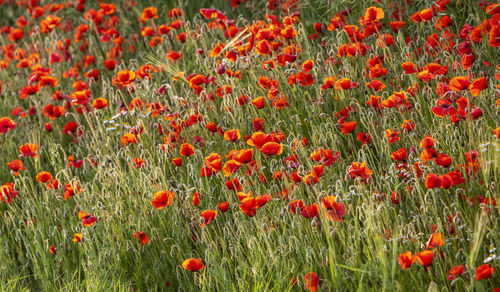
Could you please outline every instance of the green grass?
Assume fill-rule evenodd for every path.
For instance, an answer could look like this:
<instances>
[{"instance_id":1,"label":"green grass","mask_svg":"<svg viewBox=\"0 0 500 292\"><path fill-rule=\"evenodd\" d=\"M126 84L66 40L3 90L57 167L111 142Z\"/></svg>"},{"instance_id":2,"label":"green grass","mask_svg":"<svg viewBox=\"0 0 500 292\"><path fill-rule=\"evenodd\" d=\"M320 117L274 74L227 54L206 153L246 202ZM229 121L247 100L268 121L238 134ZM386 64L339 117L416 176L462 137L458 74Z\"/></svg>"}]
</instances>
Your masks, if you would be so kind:
<instances>
[{"instance_id":1,"label":"green grass","mask_svg":"<svg viewBox=\"0 0 500 292\"><path fill-rule=\"evenodd\" d=\"M497 67L500 51L488 44L488 36L480 43L470 43L476 59L470 70L451 67L462 59L455 51L438 50L434 56L424 52L416 58L404 38L416 36L415 46L425 49L427 36L435 32L434 21L414 24L408 17L434 3L429 1L402 2L407 24L399 33L393 33L389 26L392 1L299 1L300 20L293 26L299 34L290 42L302 50L296 62L267 72L261 67L262 61L276 59L277 51L271 56L261 56L252 51L226 67L233 71L241 70L241 79L217 74L218 59L207 55L218 42L231 43L221 30L209 28L199 8L217 8L242 28L274 12L280 21L285 15L281 8L269 13L266 1L250 0L233 9L228 1L139 1L129 12L117 3L117 30L124 39L117 69L107 71L102 62L114 44L101 41L94 24L70 7L51 13L61 17L61 25L70 20L75 28L82 22L91 28L83 37L90 47L83 53L73 41L74 31L64 31L60 26L47 34L39 33L40 22L48 13L34 21L25 7L1 4L1 26L14 26L18 16L24 16L31 24L24 28L24 38L13 43L27 51L36 44L42 64L60 81L56 88L47 87L21 101L18 91L26 85L32 70L17 67L14 58L1 73L0 117L11 117L18 127L0 136L0 185L12 181L19 195L9 204L0 201L0 290L74 290L101 291L118 290L299 291L305 289L304 275L311 271L318 274L320 291L410 290L487 291L500 287L499 257L487 262L497 270L488 279L475 281L475 271L487 258L496 256L500 247L500 217L496 202L499 193L500 161L498 140L491 130L499 126ZM250 148L242 137L254 133L252 119L258 117L265 119L264 132L278 131L284 134L282 155L268 157L255 148L253 158L267 182L261 183L258 175L245 175L245 166L227 178L221 171L211 177L199 177L204 158L214 151L224 157L230 150ZM376 45L376 33L362 41L371 47L366 56L336 58L336 51L350 39L342 29L327 32L326 27L337 12L351 7L351 13L345 17L345 23L359 25L358 20L371 5L384 8L381 32L393 35L396 44L382 49ZM471 81L485 75L489 86L476 98L466 90L460 93L484 113L476 121L468 118L455 124L430 112L439 97L436 92L437 82L471 74ZM91 69L99 69L99 81L88 82L92 98L105 97L109 107L79 114L74 107L53 121L41 113L46 104L64 105L64 101L53 101L51 95L57 90L70 96L75 80L89 81L82 74ZM430 134L437 140L435 150L453 157L449 170L428 161L420 179L412 171L406 180L400 179L391 153L402 147L408 149L408 165L420 159L419 140ZM307 174L318 163L308 158L318 148L340 151L340 160L326 167L318 183L311 186L284 178L282 182L271 179L274 171L294 172L283 163L284 158L297 153L300 174ZM147 44L152 37L142 37L138 18L146 6L157 6L159 17L146 23L154 27L170 23L166 13L174 6L183 9L185 25L163 37L163 43L151 49ZM321 204L321 198L332 194L347 207L342 222L333 222L325 216L323 205L316 219L290 213L289 201L278 198L277 193L287 188L289 200L302 199L305 204ZM444 12L453 20L448 29L456 35L466 23L474 27L490 17L476 3L452 0ZM436 248L432 265L427 271L417 262L403 272L398 262L398 255L409 250L414 254L424 250L434 226L444 237L444 245ZM255 196L269 194L273 198L251 218L240 211L238 197L224 185L227 179L238 177L244 190ZM406 111L390 108L378 112L365 103L372 94L386 99L395 92L405 90L416 82L420 90L407 100L414 106ZM159 121L167 132L174 130L163 117L178 112L177 124L198 112L204 120L183 130L174 149L161 150L165 135L158 134ZM161 68L150 80L134 80L132 94L111 84L118 70L136 71L146 63ZM404 75L400 63L410 61L422 67L436 60L449 67L448 74L425 83L415 75ZM207 101L193 92L184 78L174 83L172 77L180 71L215 76L215 83L204 86L216 99ZM444 174L453 169L459 169L467 182L449 189L427 189L424 184L426 173ZM376 78L388 86L380 93L367 88L366 61L376 55L383 56L388 75ZM277 110L267 98L267 91L256 84L261 75L277 80L290 106ZM168 109L155 118L148 110L116 116L122 103L125 107L137 96L147 103L160 102ZM26 169L15 177L6 164L19 156L19 146L29 142L38 146L38 157L20 157ZM301 63L313 59L313 86L288 85L289 74L299 72ZM346 77L360 85L352 90L320 89L326 76ZM367 183L349 178L346 171L352 162L366 162L373 173ZM346 121L358 121L355 132L343 136L335 113L349 106L356 110ZM70 60L48 66L49 52L58 52L56 42L71 39ZM226 130L239 128L242 138L232 143L204 128L211 120ZM402 122L411 118L416 126L411 133L400 133L401 141L389 145L384 133L387 128L400 131ZM159 211L149 203L160 189L175 192L173 204ZM208 209L215 210L220 202L229 201L229 210L202 228L201 211ZM171 164L184 140L194 145L195 151L179 168ZM79 78L62 78L63 74L87 55L94 55L96 63L79 70ZM144 132L138 136L138 143L123 147L119 138L137 123L143 125ZM49 171L60 183L59 190L50 190L34 178L41 171ZM467 177L465 152L477 149L480 168ZM251 103L240 107L234 101L243 94L253 99L265 95L265 108L257 110ZM84 135L76 140L61 131L68 121L76 121ZM180 266L187 258L202 258L205 268L195 273ZM81 193L64 200L64 184L79 181ZM84 211L98 218L96 225L84 228L77 212ZM464 264L466 272L452 281L447 279L450 268ZM13 117L10 112L17 105L27 113L32 106L37 112L26 117ZM323 32L316 40L308 38L315 22L323 22ZM217 87L230 84L233 92L221 98L215 96ZM370 145L361 145L355 135L368 132L372 138ZM165 58L169 50L182 51L182 59L174 62ZM68 167L68 155L84 160L81 168ZM144 246L132 235L143 230L151 241ZM489 204L468 203L476 195L492 199ZM307 138L307 145L293 150L293 138ZM192 204L192 194L197 189L203 196L198 207ZM135 169L132 160L136 157L145 159L145 167ZM401 195L400 204L392 204L390 197L393 190ZM187 41L181 44L174 37L181 32L187 32ZM447 215L457 214L453 222L455 233L451 234ZM10 43L7 34L0 35L2 49ZM100 8L94 1L87 1L85 10ZM74 233L83 233L82 242L72 243ZM43 124L51 122L54 132L47 133ZM192 140L197 136L204 138L204 147ZM326 64L329 57L339 60L337 65ZM157 93L162 84L167 86L165 95ZM387 194L377 201L375 192ZM393 236L388 240L384 235L389 229ZM195 54L201 47L207 56ZM129 52L129 44L135 45L135 52ZM111 119L118 127L110 130ZM52 244L58 253L48 252Z\"/></svg>"}]
</instances>

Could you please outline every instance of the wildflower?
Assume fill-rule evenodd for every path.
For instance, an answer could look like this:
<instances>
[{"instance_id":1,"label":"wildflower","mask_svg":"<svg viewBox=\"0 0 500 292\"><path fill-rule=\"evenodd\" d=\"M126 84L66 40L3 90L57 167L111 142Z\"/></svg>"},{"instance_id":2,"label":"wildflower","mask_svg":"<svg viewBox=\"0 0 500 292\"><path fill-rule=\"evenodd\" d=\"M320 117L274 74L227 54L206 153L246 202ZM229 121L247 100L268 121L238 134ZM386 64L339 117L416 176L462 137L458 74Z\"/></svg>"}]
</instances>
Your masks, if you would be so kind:
<instances>
[{"instance_id":1,"label":"wildflower","mask_svg":"<svg viewBox=\"0 0 500 292\"><path fill-rule=\"evenodd\" d=\"M133 234L134 238L139 239L141 244L144 245L148 243L150 241L148 237L145 233L146 232L140 231L138 231Z\"/></svg>"},{"instance_id":2,"label":"wildflower","mask_svg":"<svg viewBox=\"0 0 500 292\"><path fill-rule=\"evenodd\" d=\"M424 250L424 251L417 253L417 261L423 266L426 271L430 265L432 265L434 255L434 251L432 250Z\"/></svg>"},{"instance_id":3,"label":"wildflower","mask_svg":"<svg viewBox=\"0 0 500 292\"><path fill-rule=\"evenodd\" d=\"M180 152L179 150L180 155L184 157L188 157L194 154L194 148L191 144L187 143L183 143L180 148Z\"/></svg>"},{"instance_id":4,"label":"wildflower","mask_svg":"<svg viewBox=\"0 0 500 292\"><path fill-rule=\"evenodd\" d=\"M426 245L428 249L436 247L442 246L444 242L442 237L441 233L433 233L426 244Z\"/></svg>"},{"instance_id":5,"label":"wildflower","mask_svg":"<svg viewBox=\"0 0 500 292\"><path fill-rule=\"evenodd\" d=\"M449 272L450 275L447 276L448 280L452 281L458 276L462 275L465 271L465 267L463 265L459 265L451 268Z\"/></svg>"},{"instance_id":6,"label":"wildflower","mask_svg":"<svg viewBox=\"0 0 500 292\"><path fill-rule=\"evenodd\" d=\"M82 234L80 233L75 233L73 239L72 238L73 243L76 243L81 242L82 238Z\"/></svg>"},{"instance_id":7,"label":"wildflower","mask_svg":"<svg viewBox=\"0 0 500 292\"><path fill-rule=\"evenodd\" d=\"M119 71L116 76L113 80L113 84L114 86L118 85L121 87L127 87L131 85L134 80L135 82L136 77L136 73L125 69L126 70Z\"/></svg>"},{"instance_id":8,"label":"wildflower","mask_svg":"<svg viewBox=\"0 0 500 292\"><path fill-rule=\"evenodd\" d=\"M97 99L93 100L92 105L95 109L103 109L107 107L108 105L108 101L104 98L95 98Z\"/></svg>"},{"instance_id":9,"label":"wildflower","mask_svg":"<svg viewBox=\"0 0 500 292\"><path fill-rule=\"evenodd\" d=\"M169 191L159 191L154 194L154 197L151 203L155 208L159 210L163 209L167 206L170 206L173 202L173 200L175 196L175 194Z\"/></svg>"},{"instance_id":10,"label":"wildflower","mask_svg":"<svg viewBox=\"0 0 500 292\"><path fill-rule=\"evenodd\" d=\"M495 270L495 269L488 264L486 263L476 268L475 273L475 280L478 281L482 279L487 279L492 276Z\"/></svg>"},{"instance_id":11,"label":"wildflower","mask_svg":"<svg viewBox=\"0 0 500 292\"><path fill-rule=\"evenodd\" d=\"M90 215L82 211L80 211L78 215L79 219L81 219L81 221L84 227L89 227L93 225L94 225L97 220L96 216Z\"/></svg>"},{"instance_id":12,"label":"wildflower","mask_svg":"<svg viewBox=\"0 0 500 292\"><path fill-rule=\"evenodd\" d=\"M182 267L190 271L194 272L202 270L204 267L204 265L201 258L188 258L190 259L186 259L182 264Z\"/></svg>"},{"instance_id":13,"label":"wildflower","mask_svg":"<svg viewBox=\"0 0 500 292\"><path fill-rule=\"evenodd\" d=\"M201 216L203 217L204 221L205 222L201 225L204 226L205 226L211 223L217 216L217 210L206 210L201 212Z\"/></svg>"},{"instance_id":14,"label":"wildflower","mask_svg":"<svg viewBox=\"0 0 500 292\"><path fill-rule=\"evenodd\" d=\"M7 162L7 166L14 172L14 176L18 176L20 170L25 170L25 168L22 161L18 159L16 159L10 162Z\"/></svg>"},{"instance_id":15,"label":"wildflower","mask_svg":"<svg viewBox=\"0 0 500 292\"><path fill-rule=\"evenodd\" d=\"M16 128L17 124L11 119L7 117L4 117L0 118L0 135L6 133L10 130L12 130Z\"/></svg>"},{"instance_id":16,"label":"wildflower","mask_svg":"<svg viewBox=\"0 0 500 292\"><path fill-rule=\"evenodd\" d=\"M19 158L26 157L26 156L37 157L38 155L36 152L38 149L34 144L29 143L19 146L19 149L21 153L21 155L19 155Z\"/></svg>"},{"instance_id":17,"label":"wildflower","mask_svg":"<svg viewBox=\"0 0 500 292\"><path fill-rule=\"evenodd\" d=\"M311 291L312 292L316 292L318 289L319 280L319 276L313 272L309 272L304 276L306 284L305 288Z\"/></svg>"},{"instance_id":18,"label":"wildflower","mask_svg":"<svg viewBox=\"0 0 500 292\"><path fill-rule=\"evenodd\" d=\"M6 183L1 186L0 187L0 202L4 200L5 200L6 203L11 203L12 199L16 197L18 193L18 191L16 190L14 190L14 183Z\"/></svg>"}]
</instances>

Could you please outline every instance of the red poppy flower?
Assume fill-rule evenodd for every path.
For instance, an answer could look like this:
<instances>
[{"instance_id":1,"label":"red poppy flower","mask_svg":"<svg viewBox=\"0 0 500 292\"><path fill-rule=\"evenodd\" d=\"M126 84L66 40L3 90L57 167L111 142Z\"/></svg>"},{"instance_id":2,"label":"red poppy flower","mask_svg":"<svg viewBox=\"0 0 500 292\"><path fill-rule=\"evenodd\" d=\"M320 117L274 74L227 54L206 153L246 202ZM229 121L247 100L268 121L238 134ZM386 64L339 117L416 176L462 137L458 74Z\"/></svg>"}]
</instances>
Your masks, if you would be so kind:
<instances>
[{"instance_id":1,"label":"red poppy flower","mask_svg":"<svg viewBox=\"0 0 500 292\"><path fill-rule=\"evenodd\" d=\"M18 176L20 170L25 170L25 168L22 161L18 159L16 159L10 162L7 162L7 166L13 171L15 176Z\"/></svg>"},{"instance_id":2,"label":"red poppy flower","mask_svg":"<svg viewBox=\"0 0 500 292\"><path fill-rule=\"evenodd\" d=\"M471 94L471 95L475 96L478 96L482 90L486 89L488 85L485 77L481 77L473 81L468 87Z\"/></svg>"},{"instance_id":3,"label":"red poppy flower","mask_svg":"<svg viewBox=\"0 0 500 292\"><path fill-rule=\"evenodd\" d=\"M194 148L191 144L187 143L183 143L180 148L180 150L179 152L181 156L188 157L194 154Z\"/></svg>"},{"instance_id":4,"label":"red poppy flower","mask_svg":"<svg viewBox=\"0 0 500 292\"><path fill-rule=\"evenodd\" d=\"M346 135L354 131L355 128L357 124L357 121L354 121L350 122L345 122L340 125L342 134Z\"/></svg>"},{"instance_id":5,"label":"red poppy flower","mask_svg":"<svg viewBox=\"0 0 500 292\"><path fill-rule=\"evenodd\" d=\"M39 155L35 152L38 150L36 146L34 144L28 143L20 146L19 145L19 149L21 153L21 155L19 155L19 158L25 157L27 156L36 157Z\"/></svg>"},{"instance_id":6,"label":"red poppy flower","mask_svg":"<svg viewBox=\"0 0 500 292\"><path fill-rule=\"evenodd\" d=\"M311 291L312 292L316 292L318 289L319 280L319 276L313 272L309 272L304 276L306 284L305 288Z\"/></svg>"},{"instance_id":7,"label":"red poppy flower","mask_svg":"<svg viewBox=\"0 0 500 292\"><path fill-rule=\"evenodd\" d=\"M426 244L426 247L429 249L436 247L442 246L444 243L441 233L433 233Z\"/></svg>"},{"instance_id":8,"label":"red poppy flower","mask_svg":"<svg viewBox=\"0 0 500 292\"><path fill-rule=\"evenodd\" d=\"M398 255L398 261L402 269L405 270L409 268L417 259L415 255L412 255L411 251L409 251Z\"/></svg>"},{"instance_id":9,"label":"red poppy flower","mask_svg":"<svg viewBox=\"0 0 500 292\"><path fill-rule=\"evenodd\" d=\"M201 258L188 258L190 259L186 259L182 264L182 267L188 270L193 272L202 270L204 267L204 265Z\"/></svg>"},{"instance_id":10,"label":"red poppy flower","mask_svg":"<svg viewBox=\"0 0 500 292\"><path fill-rule=\"evenodd\" d=\"M449 274L450 274L447 278L451 281L455 279L458 276L462 275L465 271L465 267L462 265L457 265L459 266L455 266L450 269Z\"/></svg>"},{"instance_id":11,"label":"red poppy flower","mask_svg":"<svg viewBox=\"0 0 500 292\"><path fill-rule=\"evenodd\" d=\"M223 212L223 213L227 211L229 207L229 203L226 201L224 202L222 202L217 205L218 209L222 212Z\"/></svg>"},{"instance_id":12,"label":"red poppy flower","mask_svg":"<svg viewBox=\"0 0 500 292\"><path fill-rule=\"evenodd\" d=\"M84 227L89 227L93 225L94 225L97 220L96 216L90 215L82 211L80 211L78 215L81 220Z\"/></svg>"},{"instance_id":13,"label":"red poppy flower","mask_svg":"<svg viewBox=\"0 0 500 292\"><path fill-rule=\"evenodd\" d=\"M204 226L205 226L211 223L217 216L217 210L206 210L201 212L201 216L203 217L204 221L205 222L201 225Z\"/></svg>"},{"instance_id":14,"label":"red poppy flower","mask_svg":"<svg viewBox=\"0 0 500 292\"><path fill-rule=\"evenodd\" d=\"M92 105L95 109L103 109L107 107L108 105L108 101L104 98L95 98L97 99L93 100Z\"/></svg>"},{"instance_id":15,"label":"red poppy flower","mask_svg":"<svg viewBox=\"0 0 500 292\"><path fill-rule=\"evenodd\" d=\"M240 139L241 135L238 129L231 129L233 130L229 130L225 132L224 133L224 140L228 140L229 141L234 142Z\"/></svg>"},{"instance_id":16,"label":"red poppy flower","mask_svg":"<svg viewBox=\"0 0 500 292\"><path fill-rule=\"evenodd\" d=\"M495 270L495 269L488 264L486 263L476 268L475 273L475 280L478 281L483 279L487 279L492 276Z\"/></svg>"},{"instance_id":17,"label":"red poppy flower","mask_svg":"<svg viewBox=\"0 0 500 292\"><path fill-rule=\"evenodd\" d=\"M275 142L268 142L263 145L262 146L259 150L266 155L270 156L275 155L281 155L283 151L283 145Z\"/></svg>"},{"instance_id":18,"label":"red poppy flower","mask_svg":"<svg viewBox=\"0 0 500 292\"><path fill-rule=\"evenodd\" d=\"M155 208L159 210L163 209L168 206L170 206L173 202L175 195L173 192L167 191L159 191L154 194L154 197L151 203Z\"/></svg>"},{"instance_id":19,"label":"red poppy flower","mask_svg":"<svg viewBox=\"0 0 500 292\"><path fill-rule=\"evenodd\" d=\"M131 85L134 80L135 82L136 77L136 73L125 69L126 70L119 71L116 76L113 80L113 84L114 86L119 85L122 87L127 87Z\"/></svg>"},{"instance_id":20,"label":"red poppy flower","mask_svg":"<svg viewBox=\"0 0 500 292\"><path fill-rule=\"evenodd\" d=\"M134 238L139 239L141 244L145 245L146 244L150 241L148 237L145 233L146 232L140 231L138 231L133 234Z\"/></svg>"},{"instance_id":21,"label":"red poppy flower","mask_svg":"<svg viewBox=\"0 0 500 292\"><path fill-rule=\"evenodd\" d=\"M81 242L82 240L82 234L80 233L75 233L73 239L72 238L73 243Z\"/></svg>"},{"instance_id":22,"label":"red poppy flower","mask_svg":"<svg viewBox=\"0 0 500 292\"><path fill-rule=\"evenodd\" d=\"M426 271L430 265L432 265L433 260L434 256L434 251L432 250L424 250L424 251L417 253L416 258L417 256L417 261L423 266Z\"/></svg>"}]
</instances>

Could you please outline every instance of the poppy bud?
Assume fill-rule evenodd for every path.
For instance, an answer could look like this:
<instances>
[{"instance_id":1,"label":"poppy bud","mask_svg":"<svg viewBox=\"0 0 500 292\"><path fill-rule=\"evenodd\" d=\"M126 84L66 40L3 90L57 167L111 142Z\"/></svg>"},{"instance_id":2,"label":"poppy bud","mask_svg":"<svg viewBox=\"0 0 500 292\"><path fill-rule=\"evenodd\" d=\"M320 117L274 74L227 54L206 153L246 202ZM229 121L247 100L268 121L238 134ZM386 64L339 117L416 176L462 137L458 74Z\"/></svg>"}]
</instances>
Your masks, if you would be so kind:
<instances>
[{"instance_id":1,"label":"poppy bud","mask_svg":"<svg viewBox=\"0 0 500 292\"><path fill-rule=\"evenodd\" d=\"M48 132L52 132L53 129L51 124L49 123L51 122L47 122L46 124L45 122L45 127L47 131Z\"/></svg>"}]
</instances>

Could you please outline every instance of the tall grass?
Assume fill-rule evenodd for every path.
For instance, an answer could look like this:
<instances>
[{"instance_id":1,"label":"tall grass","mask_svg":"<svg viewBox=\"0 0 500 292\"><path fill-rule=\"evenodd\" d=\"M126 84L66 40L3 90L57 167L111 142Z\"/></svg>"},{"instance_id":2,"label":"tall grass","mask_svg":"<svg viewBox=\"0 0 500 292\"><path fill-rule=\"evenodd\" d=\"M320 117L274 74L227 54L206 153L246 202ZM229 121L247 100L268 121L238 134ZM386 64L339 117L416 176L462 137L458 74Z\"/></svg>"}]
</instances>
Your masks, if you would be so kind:
<instances>
[{"instance_id":1,"label":"tall grass","mask_svg":"<svg viewBox=\"0 0 500 292\"><path fill-rule=\"evenodd\" d=\"M300 20L294 26L299 35L291 41L303 51L296 63L269 71L260 67L265 58L252 52L227 66L232 70L241 70L241 79L217 74L217 59L206 56L218 42L230 43L221 30L209 28L199 8L217 8L242 27L265 17L268 1L248 1L232 9L229 1L140 1L129 11L122 9L123 3L117 3L118 31L126 39L118 67L110 72L102 64L113 44L102 42L93 23L70 7L54 13L75 26L84 22L92 28L84 36L90 48L82 54L77 43L70 45L71 60L49 66L59 82L56 88L48 87L22 101L17 95L32 72L27 68L16 68L16 60L0 72L0 80L4 81L0 103L0 117L11 116L10 110L19 105L27 113L32 106L37 112L16 120L17 128L0 136L0 183L13 182L19 195L9 204L0 202L0 282L2 290L77 290L98 291L121 290L295 291L305 289L304 275L311 271L320 276L320 291L410 290L479 291L500 287L499 271L487 280L475 281L475 269L485 261L499 270L495 249L500 247L498 200L500 171L499 146L492 129L498 126L499 108L495 103L499 93L494 76L500 55L498 49L490 47L487 39L471 45L477 58L469 71L451 68L461 58L454 52L438 51L435 57L424 53L412 58L413 47L405 45L405 37L416 37L415 47L424 47L427 36L435 31L434 22L412 23L408 16L433 4L429 1L402 2L402 8L407 10L406 26L396 35L389 28L390 5L398 1L381 1L375 5L385 9L384 32L394 35L395 46L379 48L374 34L363 41L372 47L366 56L335 58L338 47L350 41L344 30L326 31L326 26L338 11L351 8L345 23L354 25L374 1L299 1ZM484 114L477 120L468 119L455 124L430 112L439 97L435 91L438 79L425 84L414 75L402 75L401 62L411 61L422 67L436 60L449 67L448 78L470 74L487 76L488 86L477 98L465 94ZM210 178L199 176L206 156L213 152L223 155L234 149L250 148L242 138L233 144L203 127L211 120L225 129L239 129L243 136L253 134L252 119L260 116L265 122L265 133L278 130L285 135L283 155L268 157L256 149L253 156L267 183L261 183L257 175L244 175L245 166L228 178L219 172ZM478 150L481 168L466 177L465 184L447 189L427 189L424 184L426 172L442 174L448 171L430 162L424 166L422 179L412 172L407 180L400 179L390 152L407 147L409 164L419 160L419 140L431 134L437 141L436 149L453 157L452 168L467 164L465 152ZM78 114L74 108L51 122L54 132L47 133L42 108L52 102L51 95L56 89L69 96L75 78L63 79L62 74L88 54L95 57L96 63L80 70L80 80L88 69L99 69L99 80L89 82L93 98L106 97L109 107ZM165 152L159 145L165 143L158 131L158 122L168 129L162 115L154 118L149 110L133 110L117 116L121 105L127 106L134 97L166 105L166 114L179 113L178 123L199 112L204 121L183 130L180 138L194 145L195 155L185 158L178 168L170 160L179 156L179 146ZM38 30L40 19L33 20L26 9L9 3L2 5L0 24L13 26L18 16L25 16L36 31L16 43L27 51L32 44L38 46L42 66L49 67L47 51L57 51L56 42L73 37L73 31L65 32L60 27L45 35ZM308 158L318 148L340 151L340 159L326 168L317 185L272 180L273 171L290 171L282 161L296 152L303 175L318 163ZM174 6L183 10L184 25L163 38L162 44L150 49L148 37L140 37L141 24L136 20L145 7L156 5L159 17L147 25L169 24L167 13ZM290 212L289 202L275 195L286 187L290 200L301 199L307 204L321 204L321 198L332 194L348 208L342 222L333 222L321 211L313 220ZM267 101L264 109L258 110L250 104L238 107L234 100L244 93L253 99L268 92L255 84L262 75L276 80L291 106L278 110ZM453 21L448 29L455 34L466 24L476 26L489 16L472 1L451 1L445 12ZM425 271L418 263L402 272L397 256L405 251L421 252L433 231L442 233L445 245L436 248L432 267ZM407 99L415 106L409 110L385 109L380 113L365 104L371 93L385 98L416 83L421 87L416 95ZM238 197L224 185L230 177L239 178L244 191L256 195L270 194L273 198L251 218L240 211ZM192 73L216 76L215 85L208 85L206 91L215 93L217 86L230 84L233 93L206 103L190 89L185 78ZM113 86L112 79L120 69L137 70L147 63L162 69L149 80L135 80L133 94ZM383 56L389 75L379 78L388 87L379 94L367 88L366 60L376 55ZM29 142L39 146L38 157L22 157L26 170L15 177L6 164L19 156L18 146ZM300 71L301 62L313 59L314 86L288 85L288 74ZM355 132L343 136L334 114L350 105L357 111L349 118L358 122ZM365 162L374 173L367 183L350 179L345 170L354 162ZM347 77L360 86L350 90L319 89L326 76ZM394 144L387 143L385 129L400 129L403 120L412 119L416 127ZM155 192L168 189L176 194L173 204L159 211L150 204ZM211 224L202 227L201 210L215 210L222 201L229 201L229 212L221 212ZM145 128L136 145L121 146L120 137L138 123ZM50 171L63 187L52 191L34 179L40 171ZM202 258L206 267L197 273L186 270L180 264L187 258ZM84 134L74 142L72 136L61 133L65 123L75 120ZM79 181L82 192L65 201L63 185ZM84 228L78 216L80 210L99 218L95 225ZM466 272L452 281L447 279L451 267L464 264ZM323 32L316 40L308 38L315 22L323 22ZM360 131L371 134L371 145L362 145L355 137ZM142 246L133 235L137 231L145 231L151 242ZM164 58L169 50L182 51L182 59L174 62ZM68 155L84 160L81 168L68 167ZM488 204L473 204L467 199L478 196L492 199ZM194 190L204 195L197 207L191 202ZM295 138L307 138L308 144L293 150ZM145 158L145 168L134 168L132 158ZM179 43L174 36L183 31L189 32L185 43ZM134 53L127 50L133 34L138 34ZM400 204L391 203L392 190L401 194ZM10 44L6 34L1 34L0 47ZM82 233L82 242L72 243L74 233ZM86 10L99 8L98 3L87 1ZM339 65L327 65L326 58L338 59ZM173 82L173 76L183 70L185 77ZM203 147L192 140L196 136L204 138ZM274 11L281 20L285 15L281 9ZM167 89L163 95L157 92L162 85ZM232 41L246 38L245 32ZM48 252L53 245L58 253ZM456 215L450 223L447 215ZM195 53L203 48L205 55Z\"/></svg>"}]
</instances>

